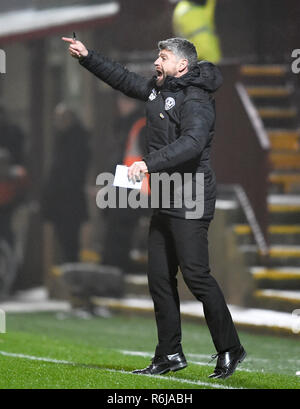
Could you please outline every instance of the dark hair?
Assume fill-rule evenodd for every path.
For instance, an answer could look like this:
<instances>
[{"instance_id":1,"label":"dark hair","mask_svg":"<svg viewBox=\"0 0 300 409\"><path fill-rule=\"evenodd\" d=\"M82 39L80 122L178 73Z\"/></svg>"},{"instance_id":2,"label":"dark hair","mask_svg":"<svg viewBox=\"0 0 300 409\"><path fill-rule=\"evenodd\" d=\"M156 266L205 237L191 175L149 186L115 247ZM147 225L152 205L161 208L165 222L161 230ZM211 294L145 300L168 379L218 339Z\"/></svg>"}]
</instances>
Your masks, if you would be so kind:
<instances>
[{"instance_id":1,"label":"dark hair","mask_svg":"<svg viewBox=\"0 0 300 409\"><path fill-rule=\"evenodd\" d=\"M196 49L193 43L183 38L177 38L172 38L160 41L158 45L159 50L167 50L173 52L173 54L180 58L188 59L188 66L191 70L197 63L198 58Z\"/></svg>"}]
</instances>

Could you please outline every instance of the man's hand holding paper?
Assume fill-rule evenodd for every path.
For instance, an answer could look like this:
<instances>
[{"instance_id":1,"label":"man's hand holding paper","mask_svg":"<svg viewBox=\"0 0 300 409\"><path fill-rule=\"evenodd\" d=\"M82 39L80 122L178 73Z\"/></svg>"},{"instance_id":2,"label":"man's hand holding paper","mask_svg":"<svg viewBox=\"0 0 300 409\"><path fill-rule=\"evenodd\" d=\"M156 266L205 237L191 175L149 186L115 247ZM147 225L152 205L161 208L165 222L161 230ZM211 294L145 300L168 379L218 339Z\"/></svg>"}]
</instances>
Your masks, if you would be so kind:
<instances>
[{"instance_id":1,"label":"man's hand holding paper","mask_svg":"<svg viewBox=\"0 0 300 409\"><path fill-rule=\"evenodd\" d=\"M129 167L128 172L128 178L134 182L134 183L137 182L141 181L145 175L148 171L148 169L146 163L143 161L139 161L135 162Z\"/></svg>"},{"instance_id":2,"label":"man's hand holding paper","mask_svg":"<svg viewBox=\"0 0 300 409\"><path fill-rule=\"evenodd\" d=\"M114 181L113 185L119 187L135 189L141 189L142 184L142 180L145 175L147 167L144 162L136 162L129 167L122 165L117 165L115 175ZM145 171L140 170L144 169Z\"/></svg>"}]
</instances>

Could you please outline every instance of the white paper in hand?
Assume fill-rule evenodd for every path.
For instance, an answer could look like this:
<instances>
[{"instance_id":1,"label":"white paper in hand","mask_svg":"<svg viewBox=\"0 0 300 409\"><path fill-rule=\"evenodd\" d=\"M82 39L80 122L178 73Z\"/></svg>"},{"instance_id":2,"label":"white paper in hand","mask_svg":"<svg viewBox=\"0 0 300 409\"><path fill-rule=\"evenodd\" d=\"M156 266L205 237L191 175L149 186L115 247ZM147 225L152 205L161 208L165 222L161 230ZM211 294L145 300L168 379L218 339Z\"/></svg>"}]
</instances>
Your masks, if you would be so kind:
<instances>
[{"instance_id":1,"label":"white paper in hand","mask_svg":"<svg viewBox=\"0 0 300 409\"><path fill-rule=\"evenodd\" d=\"M142 185L142 181L133 183L133 181L128 179L128 167L124 165L117 165L114 179L113 186L127 188L138 189L140 190Z\"/></svg>"}]
</instances>

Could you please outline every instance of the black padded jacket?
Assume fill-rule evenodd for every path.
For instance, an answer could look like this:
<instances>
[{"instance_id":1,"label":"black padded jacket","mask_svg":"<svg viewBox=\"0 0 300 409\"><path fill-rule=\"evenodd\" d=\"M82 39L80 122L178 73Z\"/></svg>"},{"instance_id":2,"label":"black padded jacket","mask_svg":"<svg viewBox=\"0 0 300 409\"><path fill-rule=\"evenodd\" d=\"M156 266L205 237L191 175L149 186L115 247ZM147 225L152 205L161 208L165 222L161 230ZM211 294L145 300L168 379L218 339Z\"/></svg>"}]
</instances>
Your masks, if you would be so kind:
<instances>
[{"instance_id":1,"label":"black padded jacket","mask_svg":"<svg viewBox=\"0 0 300 409\"><path fill-rule=\"evenodd\" d=\"M80 64L112 87L122 92L126 95L146 102L147 131L146 136L147 153L143 159L147 165L149 173L160 173L165 172L169 174L178 173L182 176L182 195L184 191L184 174L190 174L192 179L186 178L186 184L191 182L192 190L192 200L198 202L204 200L204 210L199 218L207 220L212 220L214 214L216 197L216 183L215 176L210 164L210 155L215 123L215 105L212 93L217 90L222 83L222 77L217 67L211 63L204 61L199 62L197 66L184 75L178 78L167 76L162 87L156 87L156 76L149 79L128 70L120 64L110 60L101 54L89 50L88 55L79 60ZM186 200L182 199L183 205L178 208L174 205L174 191L171 191L171 203L167 208L160 207L159 212L186 219L186 212L194 210L184 205ZM204 173L204 186L197 186L200 180L196 178L197 173Z\"/></svg>"}]
</instances>

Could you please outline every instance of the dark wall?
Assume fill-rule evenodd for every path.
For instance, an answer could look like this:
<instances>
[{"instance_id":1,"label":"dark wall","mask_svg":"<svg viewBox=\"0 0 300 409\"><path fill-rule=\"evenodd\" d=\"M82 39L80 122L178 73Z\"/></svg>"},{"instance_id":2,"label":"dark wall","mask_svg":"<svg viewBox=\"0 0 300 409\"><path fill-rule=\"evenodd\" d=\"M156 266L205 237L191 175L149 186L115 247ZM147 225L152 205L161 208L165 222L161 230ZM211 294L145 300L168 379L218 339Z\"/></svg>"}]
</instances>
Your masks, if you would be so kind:
<instances>
[{"instance_id":1,"label":"dark wall","mask_svg":"<svg viewBox=\"0 0 300 409\"><path fill-rule=\"evenodd\" d=\"M154 50L158 41L172 35L172 23L171 25L173 7L168 0L153 0L149 1L133 0L120 0L121 10L118 18L115 22L114 28L111 39L118 49L123 51L142 50Z\"/></svg>"},{"instance_id":2,"label":"dark wall","mask_svg":"<svg viewBox=\"0 0 300 409\"><path fill-rule=\"evenodd\" d=\"M298 27L300 19L300 4L299 0L219 0L216 12L216 25L220 38L224 57L230 58L235 57L246 58L253 57L261 62L281 62L285 59L288 60L292 50L300 47L300 40L298 32Z\"/></svg>"},{"instance_id":3,"label":"dark wall","mask_svg":"<svg viewBox=\"0 0 300 409\"><path fill-rule=\"evenodd\" d=\"M291 52L294 48L300 48L300 40L298 32L298 26L300 19L300 0L218 0L216 11L216 27L220 40L224 58L228 59L237 58L243 61L278 62L289 59ZM166 0L120 0L121 12L110 39L111 42L124 51L135 50L152 50L158 40L172 35L172 13L175 5Z\"/></svg>"},{"instance_id":4,"label":"dark wall","mask_svg":"<svg viewBox=\"0 0 300 409\"><path fill-rule=\"evenodd\" d=\"M227 59L237 58L245 61L276 62L282 62L283 58L288 59L293 48L300 48L300 40L298 32L298 27L300 19L300 0L218 0L216 11L216 28L220 39L223 55Z\"/></svg>"},{"instance_id":5,"label":"dark wall","mask_svg":"<svg viewBox=\"0 0 300 409\"><path fill-rule=\"evenodd\" d=\"M220 39L224 58L236 58L249 61L272 62L282 62L283 59L288 60L293 49L300 47L300 40L298 32L298 27L300 19L300 0L218 0L216 12L216 26ZM166 0L118 0L121 6L121 11L113 30L105 40L109 45L124 51L139 50L152 50L158 40L173 35L171 22L172 14L175 5ZM34 6L39 8L61 6L76 4L91 4L105 2L110 0L13 0L9 2L0 0L0 13L10 10L26 8Z\"/></svg>"},{"instance_id":6,"label":"dark wall","mask_svg":"<svg viewBox=\"0 0 300 409\"><path fill-rule=\"evenodd\" d=\"M280 61L283 57L288 60L293 49L300 47L299 25L300 17L300 4L299 0L265 0L261 2L262 10L260 28L261 35L259 51L260 56L262 59L264 55L268 56L270 60Z\"/></svg>"},{"instance_id":7,"label":"dark wall","mask_svg":"<svg viewBox=\"0 0 300 409\"><path fill-rule=\"evenodd\" d=\"M242 186L246 193L265 238L267 238L267 225L268 219L267 200L269 164L268 163L268 150L262 147L236 90L235 85L239 78L239 65L228 65L220 67L224 81L222 86L215 94L217 114L215 140L213 144L212 155L212 164L215 171L218 184L237 184Z\"/></svg>"},{"instance_id":8,"label":"dark wall","mask_svg":"<svg viewBox=\"0 0 300 409\"><path fill-rule=\"evenodd\" d=\"M228 58L245 57L250 58L256 55L257 43L256 5L257 1L255 0L220 0L217 2L216 15L216 30L219 36L223 57ZM260 0L262 3L264 0Z\"/></svg>"}]
</instances>

